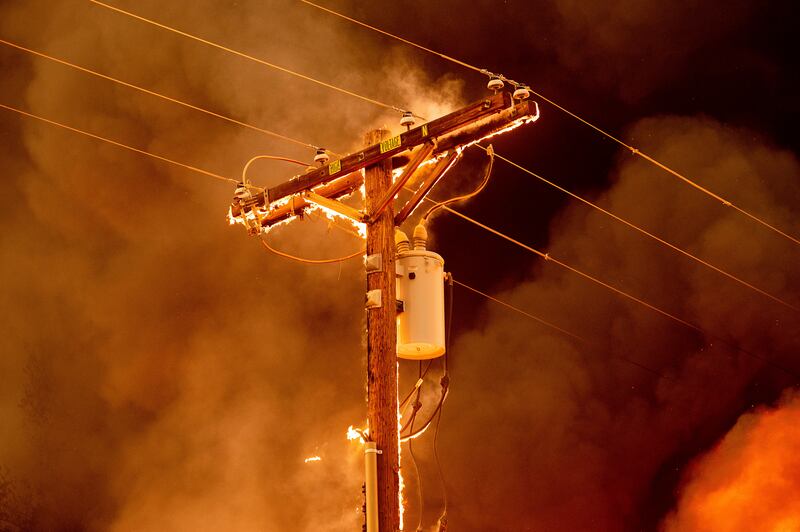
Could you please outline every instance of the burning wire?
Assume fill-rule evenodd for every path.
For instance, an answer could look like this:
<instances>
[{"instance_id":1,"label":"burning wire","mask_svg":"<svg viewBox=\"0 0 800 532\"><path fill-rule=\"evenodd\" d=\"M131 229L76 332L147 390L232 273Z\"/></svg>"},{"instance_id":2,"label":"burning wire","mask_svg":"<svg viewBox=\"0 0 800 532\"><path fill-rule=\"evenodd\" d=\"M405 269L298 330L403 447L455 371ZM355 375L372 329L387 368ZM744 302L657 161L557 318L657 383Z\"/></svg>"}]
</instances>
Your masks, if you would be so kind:
<instances>
[{"instance_id":1,"label":"burning wire","mask_svg":"<svg viewBox=\"0 0 800 532\"><path fill-rule=\"evenodd\" d=\"M260 241L265 248L271 252L282 257L306 264L327 264L343 262L365 254L366 250L364 249L343 257L328 259L308 259L280 251L270 246L265 237L262 234Z\"/></svg>"}]
</instances>

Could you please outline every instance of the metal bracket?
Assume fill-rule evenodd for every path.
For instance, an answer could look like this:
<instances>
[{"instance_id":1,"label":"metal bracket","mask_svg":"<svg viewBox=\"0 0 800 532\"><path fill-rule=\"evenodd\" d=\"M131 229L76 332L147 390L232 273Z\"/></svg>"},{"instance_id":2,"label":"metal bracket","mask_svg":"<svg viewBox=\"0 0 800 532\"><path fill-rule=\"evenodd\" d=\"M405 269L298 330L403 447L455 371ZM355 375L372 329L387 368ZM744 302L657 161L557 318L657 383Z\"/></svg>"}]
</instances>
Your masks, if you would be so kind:
<instances>
[{"instance_id":1,"label":"metal bracket","mask_svg":"<svg viewBox=\"0 0 800 532\"><path fill-rule=\"evenodd\" d=\"M395 300L396 307L396 311L397 313L401 313L404 312L404 301L402 300Z\"/></svg>"},{"instance_id":2,"label":"metal bracket","mask_svg":"<svg viewBox=\"0 0 800 532\"><path fill-rule=\"evenodd\" d=\"M382 308L382 290L376 289L367 291L366 296L366 302L365 307L368 309Z\"/></svg>"},{"instance_id":3,"label":"metal bracket","mask_svg":"<svg viewBox=\"0 0 800 532\"><path fill-rule=\"evenodd\" d=\"M366 273L376 273L382 271L382 254L378 253L377 254L367 255L364 260L365 264Z\"/></svg>"}]
</instances>

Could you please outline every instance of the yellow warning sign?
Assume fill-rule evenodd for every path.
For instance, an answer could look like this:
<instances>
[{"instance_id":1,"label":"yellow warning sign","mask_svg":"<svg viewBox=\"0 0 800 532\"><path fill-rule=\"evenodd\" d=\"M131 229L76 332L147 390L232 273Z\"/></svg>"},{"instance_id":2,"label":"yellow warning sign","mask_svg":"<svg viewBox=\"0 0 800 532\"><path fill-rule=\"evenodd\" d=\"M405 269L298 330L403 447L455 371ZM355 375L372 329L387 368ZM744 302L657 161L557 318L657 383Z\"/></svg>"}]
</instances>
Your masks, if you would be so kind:
<instances>
[{"instance_id":1,"label":"yellow warning sign","mask_svg":"<svg viewBox=\"0 0 800 532\"><path fill-rule=\"evenodd\" d=\"M401 138L399 135L381 142L380 145L380 153L385 153L393 149L397 148L401 146Z\"/></svg>"},{"instance_id":2,"label":"yellow warning sign","mask_svg":"<svg viewBox=\"0 0 800 532\"><path fill-rule=\"evenodd\" d=\"M341 171L341 160L335 160L329 164L329 175L333 175Z\"/></svg>"}]
</instances>

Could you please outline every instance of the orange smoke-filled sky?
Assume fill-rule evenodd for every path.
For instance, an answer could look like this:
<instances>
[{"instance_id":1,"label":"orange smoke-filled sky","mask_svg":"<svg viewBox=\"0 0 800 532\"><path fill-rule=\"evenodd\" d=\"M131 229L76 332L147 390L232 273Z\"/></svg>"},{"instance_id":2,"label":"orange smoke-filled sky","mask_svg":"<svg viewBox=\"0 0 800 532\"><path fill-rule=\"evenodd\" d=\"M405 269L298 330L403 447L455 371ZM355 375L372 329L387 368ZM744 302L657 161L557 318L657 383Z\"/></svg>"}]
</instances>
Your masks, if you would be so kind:
<instances>
[{"instance_id":1,"label":"orange smoke-filled sky","mask_svg":"<svg viewBox=\"0 0 800 532\"><path fill-rule=\"evenodd\" d=\"M353 531L361 525L362 454L344 435L348 425L364 426L364 271L358 261L312 268L273 256L225 219L234 186L0 109L0 507L0 530L153 532L166 530ZM456 278L589 340L587 345L456 286L453 315L449 391L438 438L451 531L656 531L664 521L687 523L723 470L696 461L711 449L730 447L730 472L749 472L750 458L776 441L753 428L794 411L793 403L736 421L754 408L771 407L800 381L800 318L796 312L691 261L497 159L484 192L457 207L470 216L697 325L702 333L666 318L440 211L429 224L430 244ZM795 236L800 235L800 143L795 1L734 0L724 4L686 0L365 2L331 0L327 5L472 63L518 79ZM400 115L110 11L85 0L6 0L0 3L0 38L249 123L342 153L360 147L365 130L385 124L398 130ZM492 140L498 153L788 302L800 307L800 248L638 158L541 100L539 121ZM430 118L487 95L486 78L292 0L109 0L113 5ZM0 44L0 102L234 179L252 156L265 153L309 161L314 151L174 104ZM417 477L406 460L407 528L431 529L445 506L429 432L415 442L424 506L419 508ZM270 232L270 242L279 249L310 258L350 255L361 243L308 218ZM482 179L487 155L470 148L432 194L442 199L472 190ZM297 168L259 159L248 174L255 184L270 186L290 178ZM435 404L441 370L437 364L423 384L424 410ZM401 389L416 383L417 366L402 365Z\"/></svg>"}]
</instances>

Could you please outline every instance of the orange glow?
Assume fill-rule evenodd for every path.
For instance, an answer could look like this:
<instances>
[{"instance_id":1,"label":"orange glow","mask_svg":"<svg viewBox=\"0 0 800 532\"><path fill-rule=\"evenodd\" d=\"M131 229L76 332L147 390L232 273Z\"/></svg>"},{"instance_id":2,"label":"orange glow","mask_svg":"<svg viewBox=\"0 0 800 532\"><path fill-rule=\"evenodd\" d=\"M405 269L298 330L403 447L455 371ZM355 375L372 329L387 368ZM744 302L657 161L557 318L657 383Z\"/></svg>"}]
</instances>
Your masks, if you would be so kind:
<instances>
[{"instance_id":1,"label":"orange glow","mask_svg":"<svg viewBox=\"0 0 800 532\"><path fill-rule=\"evenodd\" d=\"M317 462L322 460L320 456L312 456L304 459L304 463Z\"/></svg>"},{"instance_id":2,"label":"orange glow","mask_svg":"<svg viewBox=\"0 0 800 532\"><path fill-rule=\"evenodd\" d=\"M800 531L800 414L800 396L790 402L774 410L766 410L742 416L727 436L694 466L679 502L677 511L667 518L665 530L671 532L711 530L725 532L762 530L767 531Z\"/></svg>"}]
</instances>

